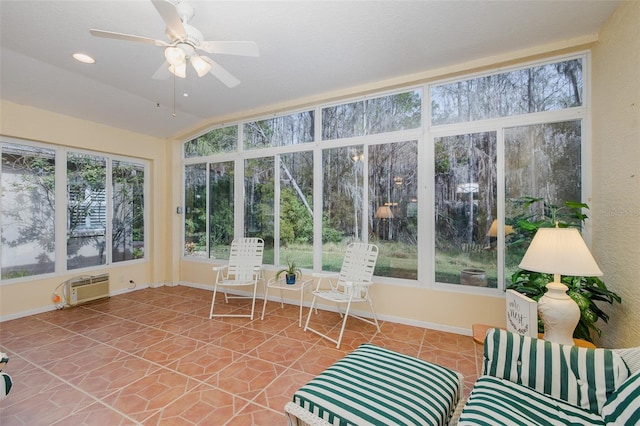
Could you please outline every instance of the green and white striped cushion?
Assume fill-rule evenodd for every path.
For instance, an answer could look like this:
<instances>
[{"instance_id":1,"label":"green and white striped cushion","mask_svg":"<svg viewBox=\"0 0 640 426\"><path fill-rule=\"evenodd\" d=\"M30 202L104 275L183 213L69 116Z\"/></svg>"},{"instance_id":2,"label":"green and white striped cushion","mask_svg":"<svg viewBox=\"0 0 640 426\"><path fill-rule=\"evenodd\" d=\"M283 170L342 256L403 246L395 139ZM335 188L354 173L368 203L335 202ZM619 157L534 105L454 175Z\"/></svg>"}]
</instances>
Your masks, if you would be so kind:
<instances>
[{"instance_id":1,"label":"green and white striped cushion","mask_svg":"<svg viewBox=\"0 0 640 426\"><path fill-rule=\"evenodd\" d=\"M492 329L486 335L484 349L484 373L492 376L509 380L563 400L595 413L599 414L608 398L628 377L628 369L620 356L609 349L592 349L554 343L508 332L504 330Z\"/></svg>"},{"instance_id":2,"label":"green and white striped cushion","mask_svg":"<svg viewBox=\"0 0 640 426\"><path fill-rule=\"evenodd\" d=\"M640 371L637 371L611 395L609 399L603 408L602 413L606 424L621 426L628 426L640 424Z\"/></svg>"},{"instance_id":3,"label":"green and white striped cushion","mask_svg":"<svg viewBox=\"0 0 640 426\"><path fill-rule=\"evenodd\" d=\"M480 425L485 426L542 425L547 426L572 424L577 425L604 425L603 420L600 416L558 399L540 393L527 387L518 385L507 380L489 376L482 376L477 380L460 416L458 426Z\"/></svg>"},{"instance_id":4,"label":"green and white striped cushion","mask_svg":"<svg viewBox=\"0 0 640 426\"><path fill-rule=\"evenodd\" d=\"M296 392L292 401L333 425L352 425L373 424L396 425L444 425L455 408L461 391L461 375L447 368L370 344L363 344L354 351L335 363Z\"/></svg>"}]
</instances>

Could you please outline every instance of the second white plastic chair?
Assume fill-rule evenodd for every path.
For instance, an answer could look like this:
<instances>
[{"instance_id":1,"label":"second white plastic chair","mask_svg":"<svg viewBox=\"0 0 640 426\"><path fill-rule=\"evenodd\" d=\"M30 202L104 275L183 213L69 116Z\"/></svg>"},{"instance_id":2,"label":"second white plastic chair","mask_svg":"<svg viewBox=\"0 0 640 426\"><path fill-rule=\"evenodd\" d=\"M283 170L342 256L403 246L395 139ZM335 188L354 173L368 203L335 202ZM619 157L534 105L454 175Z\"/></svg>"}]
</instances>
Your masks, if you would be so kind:
<instances>
[{"instance_id":1,"label":"second white plastic chair","mask_svg":"<svg viewBox=\"0 0 640 426\"><path fill-rule=\"evenodd\" d=\"M351 243L347 248L340 273L318 273L313 275L319 279L315 290L304 330L309 330L335 343L338 349L341 343L348 317L350 316L376 326L379 333L380 329L370 295L369 290L372 284L372 278L378 255L378 247L372 244L356 243ZM335 303L340 314L343 319L337 340L312 328L309 324L313 312L317 308L316 303L320 300ZM352 305L358 303L368 305L372 315L372 319L365 318L351 312ZM327 278L330 284L330 289L321 289L323 280Z\"/></svg>"}]
</instances>

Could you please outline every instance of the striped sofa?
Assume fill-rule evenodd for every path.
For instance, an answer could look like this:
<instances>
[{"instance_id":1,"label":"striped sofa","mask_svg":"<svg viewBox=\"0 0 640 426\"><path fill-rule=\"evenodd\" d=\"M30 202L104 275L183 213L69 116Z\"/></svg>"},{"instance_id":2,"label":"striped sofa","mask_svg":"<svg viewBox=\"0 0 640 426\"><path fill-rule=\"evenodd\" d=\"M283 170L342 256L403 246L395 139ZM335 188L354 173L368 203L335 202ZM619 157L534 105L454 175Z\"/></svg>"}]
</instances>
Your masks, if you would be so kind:
<instances>
[{"instance_id":1,"label":"striped sofa","mask_svg":"<svg viewBox=\"0 0 640 426\"><path fill-rule=\"evenodd\" d=\"M462 391L463 377L453 370L370 344L363 344L354 351L339 360L296 392L292 401L285 406L290 425L332 425L336 426L357 425L446 425L454 411Z\"/></svg>"},{"instance_id":2,"label":"striped sofa","mask_svg":"<svg viewBox=\"0 0 640 426\"><path fill-rule=\"evenodd\" d=\"M553 343L496 329L488 330L485 340L483 374L476 382L456 421L462 425L640 425L640 348L618 350L581 348Z\"/></svg>"}]
</instances>

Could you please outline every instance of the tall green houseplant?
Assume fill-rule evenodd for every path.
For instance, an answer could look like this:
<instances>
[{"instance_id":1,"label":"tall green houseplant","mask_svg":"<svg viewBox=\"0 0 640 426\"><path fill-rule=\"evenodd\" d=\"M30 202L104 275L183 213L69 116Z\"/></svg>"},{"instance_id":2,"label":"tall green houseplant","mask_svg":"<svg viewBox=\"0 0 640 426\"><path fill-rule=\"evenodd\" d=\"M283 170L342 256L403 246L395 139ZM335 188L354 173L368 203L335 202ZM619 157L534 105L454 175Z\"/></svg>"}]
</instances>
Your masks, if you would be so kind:
<instances>
[{"instance_id":1,"label":"tall green houseplant","mask_svg":"<svg viewBox=\"0 0 640 426\"><path fill-rule=\"evenodd\" d=\"M515 234L511 241L510 245L524 245L530 243L538 229L557 226L562 228L571 227L581 228L587 218L582 209L588 210L588 204L568 201L561 207L552 204L541 198L525 197L520 200L524 211L529 212L532 205L542 203L542 214L535 214L525 213L513 218L513 227ZM574 332L574 338L582 339L593 342L593 332L600 336L602 331L595 323L600 319L607 323L610 316L600 308L596 302L605 302L612 305L616 302L621 303L621 297L614 292L609 290L603 281L597 277L563 276L562 281L568 288L567 294L575 301L580 309L581 314L579 322ZM524 270L517 270L511 277L511 284L507 287L538 301L547 290L546 285L553 280L554 275ZM543 324L539 320L539 332L543 332Z\"/></svg>"}]
</instances>

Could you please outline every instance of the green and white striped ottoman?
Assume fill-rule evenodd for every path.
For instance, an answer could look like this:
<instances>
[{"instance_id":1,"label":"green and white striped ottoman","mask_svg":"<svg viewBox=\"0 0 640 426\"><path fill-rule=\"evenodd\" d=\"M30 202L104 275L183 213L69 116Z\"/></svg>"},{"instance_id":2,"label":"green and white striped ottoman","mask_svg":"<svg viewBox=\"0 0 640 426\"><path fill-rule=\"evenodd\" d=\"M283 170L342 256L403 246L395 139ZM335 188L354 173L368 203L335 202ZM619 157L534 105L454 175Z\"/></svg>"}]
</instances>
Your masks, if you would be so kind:
<instances>
[{"instance_id":1,"label":"green and white striped ottoman","mask_svg":"<svg viewBox=\"0 0 640 426\"><path fill-rule=\"evenodd\" d=\"M370 344L363 344L354 351L335 363L296 392L293 398L293 403L332 425L445 425L455 408L462 390L463 376L453 370L412 357Z\"/></svg>"}]
</instances>

